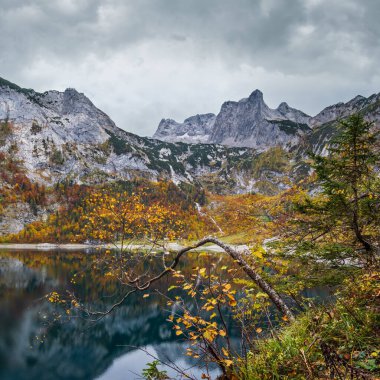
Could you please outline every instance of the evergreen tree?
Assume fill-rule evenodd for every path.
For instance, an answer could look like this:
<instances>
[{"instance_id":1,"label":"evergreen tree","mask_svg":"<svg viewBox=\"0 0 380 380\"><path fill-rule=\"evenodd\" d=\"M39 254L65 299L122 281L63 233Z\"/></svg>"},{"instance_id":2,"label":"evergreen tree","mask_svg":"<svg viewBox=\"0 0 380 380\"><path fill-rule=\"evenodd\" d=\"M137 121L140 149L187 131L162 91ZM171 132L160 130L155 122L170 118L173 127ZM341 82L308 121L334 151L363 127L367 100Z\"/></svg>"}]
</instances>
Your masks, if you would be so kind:
<instances>
[{"instance_id":1,"label":"evergreen tree","mask_svg":"<svg viewBox=\"0 0 380 380\"><path fill-rule=\"evenodd\" d=\"M379 253L380 217L380 189L379 170L380 166L379 131L372 123L364 120L362 115L356 114L340 122L338 134L331 141L326 156L312 155L318 190L318 195L313 198L309 198L299 208L305 217L302 222L312 237L312 241L320 241L343 244L345 247L350 246L358 256L368 262L372 262Z\"/></svg>"}]
</instances>

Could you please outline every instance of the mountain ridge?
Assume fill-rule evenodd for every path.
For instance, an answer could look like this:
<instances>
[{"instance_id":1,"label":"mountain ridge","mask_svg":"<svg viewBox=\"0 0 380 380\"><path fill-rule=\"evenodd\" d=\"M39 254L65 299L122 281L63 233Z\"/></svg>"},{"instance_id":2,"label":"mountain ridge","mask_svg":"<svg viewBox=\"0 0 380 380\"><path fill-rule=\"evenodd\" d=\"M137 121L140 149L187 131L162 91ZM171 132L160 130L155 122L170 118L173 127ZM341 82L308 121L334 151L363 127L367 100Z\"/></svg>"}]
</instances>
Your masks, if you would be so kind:
<instances>
[{"instance_id":1,"label":"mountain ridge","mask_svg":"<svg viewBox=\"0 0 380 380\"><path fill-rule=\"evenodd\" d=\"M155 181L163 179L178 183L189 182L217 192L236 192L262 191L266 186L257 186L258 181L264 181L272 190L285 187L282 178L285 174L271 164L259 171L253 167L263 158L268 150L280 148L283 157L290 155L286 167L290 168L286 174L296 180L295 169L306 155L307 151L322 152L335 131L336 115L346 116L361 109L366 110L366 117L379 123L380 119L380 94L375 94L368 98L358 96L346 103L340 103L327 107L313 118L283 102L274 110L265 104L261 90L254 90L247 99L224 102L218 115L211 114L197 115L188 118L181 124L171 120L167 136L179 127L182 133L197 138L201 135L208 136L217 144L200 139L198 143L187 144L179 139L173 142L152 138L141 137L117 127L110 117L96 107L84 94L70 88L62 92L53 90L39 93L31 89L24 89L8 81L0 79L0 121L11 125L6 134L0 135L0 152L13 152L14 159L22 162L28 177L33 181L48 185L67 180L79 183L98 183L111 180L129 180L140 177ZM248 146L240 146L239 141L249 141ZM254 124L258 119L260 126ZM229 147L226 141L232 141Z\"/></svg>"},{"instance_id":2,"label":"mountain ridge","mask_svg":"<svg viewBox=\"0 0 380 380\"><path fill-rule=\"evenodd\" d=\"M345 103L340 102L325 108L314 116L308 115L302 111L291 107L284 101L277 108L272 109L266 105L262 92L257 89L247 98L243 98L238 101L227 101L223 103L219 112L215 117L214 123L209 126L207 133L203 133L202 127L193 124L193 134L190 139L188 133L183 133L185 121L181 123L171 119L164 119L159 125L153 137L163 141L191 143L203 142L211 144L220 144L229 146L254 148L259 151L266 151L269 147L280 146L288 151L292 149L303 140L305 134L312 134L312 129L335 120L346 117L353 113L358 112L367 106L380 101L380 94L374 94L367 98L359 95ZM377 121L377 116L372 120Z\"/></svg>"},{"instance_id":3,"label":"mountain ridge","mask_svg":"<svg viewBox=\"0 0 380 380\"><path fill-rule=\"evenodd\" d=\"M22 88L5 80L0 79L0 234L18 231L31 221L44 219L59 208L59 204L38 205L21 197L16 201L2 203L2 191L10 195L21 186L27 188L30 194L38 195L38 191L44 187L52 189L61 184L72 184L94 186L110 182L140 179L152 181L171 181L178 186L191 186L220 194L232 194L252 192L270 195L289 188L310 175L310 166L306 156L309 151L325 154L328 142L337 131L337 117L345 117L355 112L361 111L367 120L380 122L380 93L366 98L359 96L346 103L338 103L326 108L310 120L315 120L313 127L293 121L311 117L283 102L274 111L265 105L261 91L256 90L249 97L236 102L225 102L223 114L206 114L187 118L183 131L190 136L202 134L210 136L214 133L220 140L221 144L212 144L208 142L186 143L180 141L170 142L139 136L117 127L110 117L100 110L83 94L73 89L67 89L62 92L52 90L41 93ZM236 126L241 129L243 139L249 139L249 133L256 132L259 143L254 147L228 146L224 144L227 138L233 138ZM264 128L250 125L257 115ZM240 109L251 114L240 120ZM216 125L219 129L210 129Z\"/></svg>"}]
</instances>

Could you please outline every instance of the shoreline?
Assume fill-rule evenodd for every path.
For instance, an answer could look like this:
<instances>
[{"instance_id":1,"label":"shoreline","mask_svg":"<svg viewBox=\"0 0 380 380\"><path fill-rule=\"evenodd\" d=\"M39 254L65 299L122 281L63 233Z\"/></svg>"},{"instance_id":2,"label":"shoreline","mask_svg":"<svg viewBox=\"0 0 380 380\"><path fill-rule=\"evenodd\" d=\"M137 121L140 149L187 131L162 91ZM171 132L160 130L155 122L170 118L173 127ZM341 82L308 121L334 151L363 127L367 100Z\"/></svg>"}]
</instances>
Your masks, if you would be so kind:
<instances>
[{"instance_id":1,"label":"shoreline","mask_svg":"<svg viewBox=\"0 0 380 380\"><path fill-rule=\"evenodd\" d=\"M97 248L107 248L102 245L94 245L74 243L57 244L49 243L0 243L0 249L11 250L25 250L29 249L36 250L42 250L40 251L47 250L85 250Z\"/></svg>"},{"instance_id":2,"label":"shoreline","mask_svg":"<svg viewBox=\"0 0 380 380\"><path fill-rule=\"evenodd\" d=\"M116 249L115 245L111 244L103 244L95 245L80 243L67 243L63 244L45 243L0 243L0 250L26 250L49 251L53 250L62 251L73 251L77 250L82 251L86 251L98 249ZM130 245L126 245L125 249L134 250L142 249L159 251L163 249L161 247L145 244L132 244ZM191 251L206 251L218 253L223 253L224 251L222 248L216 245L210 245L194 249ZM177 251L185 247L185 246L175 242L171 242L166 245L166 251ZM249 247L245 245L234 245L235 248L239 250L247 249Z\"/></svg>"}]
</instances>

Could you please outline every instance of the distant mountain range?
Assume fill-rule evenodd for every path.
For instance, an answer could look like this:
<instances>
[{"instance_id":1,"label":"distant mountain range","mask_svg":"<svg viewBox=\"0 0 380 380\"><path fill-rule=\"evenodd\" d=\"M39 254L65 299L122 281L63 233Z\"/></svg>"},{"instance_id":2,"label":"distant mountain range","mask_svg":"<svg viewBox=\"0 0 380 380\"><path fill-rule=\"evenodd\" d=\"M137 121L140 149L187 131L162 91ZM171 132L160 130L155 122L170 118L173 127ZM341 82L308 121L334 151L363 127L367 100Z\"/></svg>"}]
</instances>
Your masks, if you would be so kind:
<instances>
[{"instance_id":1,"label":"distant mountain range","mask_svg":"<svg viewBox=\"0 0 380 380\"><path fill-rule=\"evenodd\" d=\"M309 136L313 135L313 130L327 123L332 122L356 112L362 111L371 119L379 121L378 109L380 98L380 94L375 94L367 98L360 95L346 103L339 103L324 109L314 117L310 116L303 112L289 106L286 102L282 102L276 109L269 108L264 101L263 94L260 90L255 90L250 96L239 101L228 101L223 104L218 116L211 113L189 117L182 124L170 119L162 119L153 137L163 141L172 142L220 144L231 147L246 147L253 148L259 151L265 151L272 147L279 146L286 150L290 150L298 145Z\"/></svg>"},{"instance_id":2,"label":"distant mountain range","mask_svg":"<svg viewBox=\"0 0 380 380\"><path fill-rule=\"evenodd\" d=\"M153 138L140 137L117 127L113 121L84 95L73 89L68 89L63 92L51 91L40 93L30 89L24 89L12 83L0 78L0 152L10 155L24 167L27 175L32 181L50 185L63 181L94 184L115 180L129 180L140 176L154 181L162 179L171 180L177 184L187 182L220 193L258 192L273 193L304 177L309 170L305 159L307 151L322 152L331 137L336 131L337 120L359 111L368 119L380 123L380 93L367 98L358 96L346 103L339 103L326 108L313 117L282 103L274 110L265 105L261 91L256 90L248 97L237 102L229 101L223 104L218 115L210 114L191 116L182 123L167 119L162 120Z\"/></svg>"}]
</instances>

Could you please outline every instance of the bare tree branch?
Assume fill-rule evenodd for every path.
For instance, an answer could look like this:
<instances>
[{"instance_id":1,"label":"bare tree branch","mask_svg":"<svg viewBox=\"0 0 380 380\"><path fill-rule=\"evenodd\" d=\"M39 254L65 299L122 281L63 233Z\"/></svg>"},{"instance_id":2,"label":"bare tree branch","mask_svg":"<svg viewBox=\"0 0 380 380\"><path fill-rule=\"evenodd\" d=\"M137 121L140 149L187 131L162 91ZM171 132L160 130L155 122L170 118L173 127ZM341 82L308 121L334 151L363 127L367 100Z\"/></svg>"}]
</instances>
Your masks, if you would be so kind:
<instances>
[{"instance_id":1,"label":"bare tree branch","mask_svg":"<svg viewBox=\"0 0 380 380\"><path fill-rule=\"evenodd\" d=\"M181 258L185 253L210 243L217 245L223 249L243 270L256 284L261 290L267 294L273 303L282 314L286 316L289 321L294 321L295 318L293 313L281 297L268 282L261 277L244 259L241 253L232 247L213 237L206 237L195 244L181 249L176 254L171 264L156 276L144 281L143 276L139 276L132 280L131 280L126 283L134 288L126 293L121 300L114 304L108 311L102 312L93 312L92 314L105 316L117 307L121 305L130 294L136 291L143 291L149 288L153 284L174 270L179 263Z\"/></svg>"}]
</instances>

